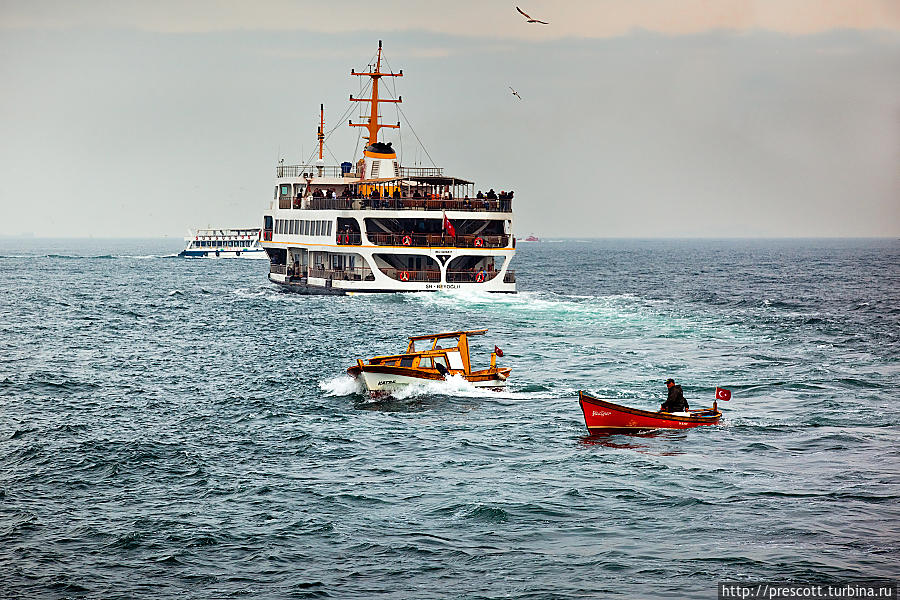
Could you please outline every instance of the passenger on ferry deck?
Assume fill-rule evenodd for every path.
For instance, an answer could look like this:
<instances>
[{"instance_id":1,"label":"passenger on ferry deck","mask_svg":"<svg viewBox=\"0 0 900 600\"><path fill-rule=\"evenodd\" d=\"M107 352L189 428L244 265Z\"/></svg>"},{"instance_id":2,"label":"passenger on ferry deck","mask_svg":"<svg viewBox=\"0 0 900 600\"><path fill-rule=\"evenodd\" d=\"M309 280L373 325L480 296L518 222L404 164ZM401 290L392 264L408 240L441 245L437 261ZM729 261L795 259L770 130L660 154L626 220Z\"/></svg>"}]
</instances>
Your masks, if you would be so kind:
<instances>
[{"instance_id":1,"label":"passenger on ferry deck","mask_svg":"<svg viewBox=\"0 0 900 600\"><path fill-rule=\"evenodd\" d=\"M479 190L476 196L477 199L483 199L484 197L484 195L481 190Z\"/></svg>"},{"instance_id":2,"label":"passenger on ferry deck","mask_svg":"<svg viewBox=\"0 0 900 600\"><path fill-rule=\"evenodd\" d=\"M374 199L378 199L380 198L380 194L378 189L376 188L374 189L373 189L370 195L370 198Z\"/></svg>"},{"instance_id":3,"label":"passenger on ferry deck","mask_svg":"<svg viewBox=\"0 0 900 600\"><path fill-rule=\"evenodd\" d=\"M401 197L401 193L399 189L400 188L395 188L394 193L393 191L392 197L395 199L400 199Z\"/></svg>"},{"instance_id":4,"label":"passenger on ferry deck","mask_svg":"<svg viewBox=\"0 0 900 600\"><path fill-rule=\"evenodd\" d=\"M421 194L417 188L414 192L412 197L415 198L420 198L422 197Z\"/></svg>"},{"instance_id":5,"label":"passenger on ferry deck","mask_svg":"<svg viewBox=\"0 0 900 600\"><path fill-rule=\"evenodd\" d=\"M495 191L494 191L492 187L488 192L486 196L487 199L497 199L497 196Z\"/></svg>"},{"instance_id":6,"label":"passenger on ferry deck","mask_svg":"<svg viewBox=\"0 0 900 600\"><path fill-rule=\"evenodd\" d=\"M336 191L333 189L332 188L330 195L330 196L332 199L336 199L337 197Z\"/></svg>"}]
</instances>

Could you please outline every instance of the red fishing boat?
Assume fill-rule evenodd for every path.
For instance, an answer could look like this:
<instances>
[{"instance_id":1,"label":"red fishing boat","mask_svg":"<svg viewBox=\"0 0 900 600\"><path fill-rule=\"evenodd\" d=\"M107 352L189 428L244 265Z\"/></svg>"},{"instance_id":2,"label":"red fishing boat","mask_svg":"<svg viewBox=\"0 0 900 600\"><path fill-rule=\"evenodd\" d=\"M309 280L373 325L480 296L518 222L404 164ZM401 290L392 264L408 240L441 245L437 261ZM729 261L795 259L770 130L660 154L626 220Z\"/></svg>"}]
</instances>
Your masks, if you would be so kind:
<instances>
[{"instance_id":1,"label":"red fishing boat","mask_svg":"<svg viewBox=\"0 0 900 600\"><path fill-rule=\"evenodd\" d=\"M579 402L583 411L585 422L590 433L633 433L658 429L683 429L705 425L716 425L722 416L715 402L712 408L704 409L681 413L654 412L622 406L603 399L596 398L579 391Z\"/></svg>"}]
</instances>

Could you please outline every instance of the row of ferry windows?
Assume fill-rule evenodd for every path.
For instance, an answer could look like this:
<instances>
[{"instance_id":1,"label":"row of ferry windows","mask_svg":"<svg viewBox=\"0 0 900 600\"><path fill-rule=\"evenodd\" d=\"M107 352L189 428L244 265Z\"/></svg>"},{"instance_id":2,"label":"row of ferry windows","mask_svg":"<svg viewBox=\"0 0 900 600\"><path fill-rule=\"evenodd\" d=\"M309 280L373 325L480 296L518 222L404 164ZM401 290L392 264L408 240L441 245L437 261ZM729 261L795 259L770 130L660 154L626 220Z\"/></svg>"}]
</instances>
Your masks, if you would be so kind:
<instances>
[{"instance_id":1,"label":"row of ferry windows","mask_svg":"<svg viewBox=\"0 0 900 600\"><path fill-rule=\"evenodd\" d=\"M301 235L322 236L330 236L332 232L332 222L328 221L286 220L276 219L275 224L275 234Z\"/></svg>"},{"instance_id":2,"label":"row of ferry windows","mask_svg":"<svg viewBox=\"0 0 900 600\"><path fill-rule=\"evenodd\" d=\"M193 241L193 247L236 247L245 248L253 245L253 240L241 241Z\"/></svg>"}]
</instances>

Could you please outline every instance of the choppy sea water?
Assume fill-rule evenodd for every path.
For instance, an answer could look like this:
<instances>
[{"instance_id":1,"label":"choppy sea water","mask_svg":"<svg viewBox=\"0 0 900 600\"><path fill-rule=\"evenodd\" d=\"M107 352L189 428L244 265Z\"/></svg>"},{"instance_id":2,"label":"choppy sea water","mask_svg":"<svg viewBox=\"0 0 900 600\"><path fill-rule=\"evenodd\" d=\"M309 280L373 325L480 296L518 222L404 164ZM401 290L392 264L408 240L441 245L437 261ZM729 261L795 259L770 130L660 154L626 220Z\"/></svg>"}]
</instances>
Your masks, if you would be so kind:
<instances>
[{"instance_id":1,"label":"choppy sea water","mask_svg":"<svg viewBox=\"0 0 900 600\"><path fill-rule=\"evenodd\" d=\"M178 241L1 240L0 262L0 596L62 598L571 598L715 598L717 580L811 581L900 577L900 451L897 446L900 363L900 244L896 240L696 241L573 241L521 244L515 262L520 294L428 294L322 297L290 295L266 283L267 262L174 259ZM495 343L513 372L507 392L479 391L459 380L411 390L391 399L369 400L342 373L357 358L400 350L408 334L489 327L489 336L473 339L475 361L485 365ZM645 408L659 406L667 376L677 378L692 406L710 405L716 385L733 390L722 426L637 436L588 437L576 399L579 388Z\"/></svg>"}]
</instances>

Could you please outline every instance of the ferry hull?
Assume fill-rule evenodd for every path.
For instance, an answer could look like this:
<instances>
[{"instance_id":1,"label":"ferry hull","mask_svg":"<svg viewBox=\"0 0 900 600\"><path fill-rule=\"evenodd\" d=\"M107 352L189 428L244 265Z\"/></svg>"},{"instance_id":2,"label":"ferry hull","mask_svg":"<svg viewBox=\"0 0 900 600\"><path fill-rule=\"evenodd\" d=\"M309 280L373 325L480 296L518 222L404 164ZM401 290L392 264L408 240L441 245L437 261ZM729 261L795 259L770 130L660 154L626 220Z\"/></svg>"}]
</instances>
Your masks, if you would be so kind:
<instances>
[{"instance_id":1,"label":"ferry hull","mask_svg":"<svg viewBox=\"0 0 900 600\"><path fill-rule=\"evenodd\" d=\"M237 251L191 250L182 250L177 257L186 258L201 258L224 259L253 259L257 260L269 258L264 250Z\"/></svg>"},{"instance_id":2,"label":"ferry hull","mask_svg":"<svg viewBox=\"0 0 900 600\"><path fill-rule=\"evenodd\" d=\"M282 275L269 273L269 281L279 285L286 291L308 295L350 295L358 293L389 293L430 292L472 290L493 293L503 293L516 294L515 284L503 284L503 287L495 287L482 283L449 284L408 282L401 284L393 281L389 284L396 287L385 287L385 283L338 280L329 280L318 278L295 278L289 279Z\"/></svg>"},{"instance_id":3,"label":"ferry hull","mask_svg":"<svg viewBox=\"0 0 900 600\"><path fill-rule=\"evenodd\" d=\"M579 402L582 409L586 425L590 433L634 433L659 429L683 429L717 424L722 415L715 409L706 409L699 411L693 411L688 415L677 415L669 413L645 411L619 405L579 392Z\"/></svg>"}]
</instances>

